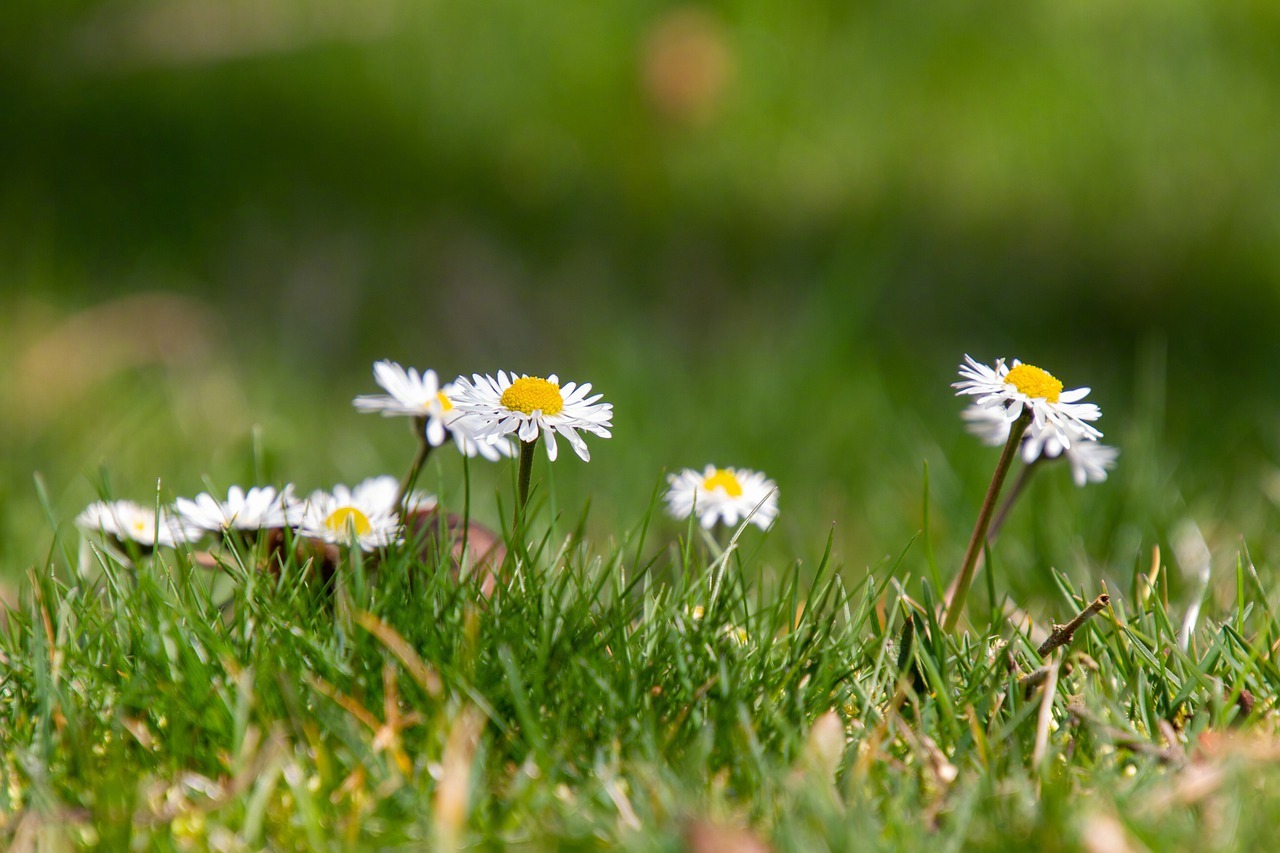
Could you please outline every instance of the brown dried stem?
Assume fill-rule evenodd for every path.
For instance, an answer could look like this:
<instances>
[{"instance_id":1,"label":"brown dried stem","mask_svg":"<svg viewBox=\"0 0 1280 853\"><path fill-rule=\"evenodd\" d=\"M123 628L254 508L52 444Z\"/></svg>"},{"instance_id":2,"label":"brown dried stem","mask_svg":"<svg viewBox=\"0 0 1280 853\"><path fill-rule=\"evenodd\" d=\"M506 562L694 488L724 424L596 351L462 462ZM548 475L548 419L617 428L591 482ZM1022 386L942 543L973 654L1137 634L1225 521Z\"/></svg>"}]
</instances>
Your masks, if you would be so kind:
<instances>
[{"instance_id":1,"label":"brown dried stem","mask_svg":"<svg viewBox=\"0 0 1280 853\"><path fill-rule=\"evenodd\" d=\"M1075 632L1086 622L1109 605L1110 600L1109 595L1104 593L1099 595L1083 610L1069 622L1063 625L1055 624L1050 635L1038 649L1038 653L1042 658L1058 648L1072 642Z\"/></svg>"}]
</instances>

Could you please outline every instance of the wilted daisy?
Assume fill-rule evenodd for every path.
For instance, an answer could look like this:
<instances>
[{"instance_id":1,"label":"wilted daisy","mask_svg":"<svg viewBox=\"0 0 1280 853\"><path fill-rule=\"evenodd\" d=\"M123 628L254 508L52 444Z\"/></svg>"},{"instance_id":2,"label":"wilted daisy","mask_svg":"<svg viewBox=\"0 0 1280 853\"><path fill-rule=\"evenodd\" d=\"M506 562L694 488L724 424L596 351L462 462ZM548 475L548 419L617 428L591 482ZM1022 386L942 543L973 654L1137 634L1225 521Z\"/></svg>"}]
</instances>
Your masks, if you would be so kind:
<instances>
[{"instance_id":1,"label":"wilted daisy","mask_svg":"<svg viewBox=\"0 0 1280 853\"><path fill-rule=\"evenodd\" d=\"M1052 459L1064 456L1071 463L1073 478L1077 486L1082 487L1088 483L1106 481L1108 470L1113 469L1120 450L1082 436L1074 436L1069 447L1063 447L1053 434L1043 434L1038 437L1026 434L1021 445L1021 454L1024 462L1030 464L1041 458ZM975 403L968 406L960 415L967 421L969 431L989 446L1003 446L1008 440L1011 424L999 410L983 407Z\"/></svg>"},{"instance_id":2,"label":"wilted daisy","mask_svg":"<svg viewBox=\"0 0 1280 853\"><path fill-rule=\"evenodd\" d=\"M331 493L320 490L313 492L305 502L298 530L300 535L340 545L347 545L354 539L362 550L371 551L400 541L400 526L395 504L399 487L393 477L385 476L369 479L352 488L342 485L336 485ZM408 503L415 508L434 500L420 493L411 494Z\"/></svg>"},{"instance_id":3,"label":"wilted daisy","mask_svg":"<svg viewBox=\"0 0 1280 853\"><path fill-rule=\"evenodd\" d=\"M454 406L442 391L435 371L429 369L420 374L414 367L407 369L389 360L380 360L373 365L375 381L389 393L382 395L362 395L355 398L352 403L358 410L368 413L381 413L384 417L409 416L423 419L426 439L434 447L443 443L446 436L446 416Z\"/></svg>"},{"instance_id":4,"label":"wilted daisy","mask_svg":"<svg viewBox=\"0 0 1280 853\"><path fill-rule=\"evenodd\" d=\"M157 546L173 547L187 543L195 532L163 507L144 506L129 500L96 501L83 510L76 518L76 524L83 530L100 532L121 541L132 541L148 547Z\"/></svg>"},{"instance_id":5,"label":"wilted daisy","mask_svg":"<svg viewBox=\"0 0 1280 853\"><path fill-rule=\"evenodd\" d=\"M476 439L496 438L514 434L522 443L531 444L544 435L549 460L557 459L556 434L564 437L582 460L589 461L590 453L579 431L587 431L605 438L611 437L612 404L599 402L602 394L590 395L591 383L579 385L571 382L561 387L558 377L553 374L545 378L511 374L499 370L496 378L474 374L471 381L461 376L453 383L451 398L472 434Z\"/></svg>"},{"instance_id":6,"label":"wilted daisy","mask_svg":"<svg viewBox=\"0 0 1280 853\"><path fill-rule=\"evenodd\" d=\"M761 473L744 469L722 468L709 465L703 471L688 469L668 476L670 487L664 498L670 514L677 519L685 519L695 512L702 527L710 529L719 521L730 527L737 525L740 519L748 519L762 529L768 529L778 514L776 484Z\"/></svg>"},{"instance_id":7,"label":"wilted daisy","mask_svg":"<svg viewBox=\"0 0 1280 853\"><path fill-rule=\"evenodd\" d=\"M273 487L252 487L246 492L238 486L230 486L226 501L220 501L208 493L201 493L193 499L177 498L176 509L180 517L190 526L201 530L215 532L234 530L252 531L292 526L298 522L301 508L294 497L291 485L279 492Z\"/></svg>"},{"instance_id":8,"label":"wilted daisy","mask_svg":"<svg viewBox=\"0 0 1280 853\"><path fill-rule=\"evenodd\" d=\"M997 359L994 368L979 363L967 355L959 370L963 381L952 383L958 394L976 396L976 404L1000 414L1009 422L1014 422L1027 408L1033 416L1027 431L1033 440L1043 442L1055 441L1063 448L1070 447L1073 439L1097 440L1103 434L1089 423L1101 417L1100 409L1094 404L1080 402L1091 390L1087 387L1064 391L1062 382L1041 368L1014 360L1012 368L1006 366L1004 359Z\"/></svg>"}]
</instances>

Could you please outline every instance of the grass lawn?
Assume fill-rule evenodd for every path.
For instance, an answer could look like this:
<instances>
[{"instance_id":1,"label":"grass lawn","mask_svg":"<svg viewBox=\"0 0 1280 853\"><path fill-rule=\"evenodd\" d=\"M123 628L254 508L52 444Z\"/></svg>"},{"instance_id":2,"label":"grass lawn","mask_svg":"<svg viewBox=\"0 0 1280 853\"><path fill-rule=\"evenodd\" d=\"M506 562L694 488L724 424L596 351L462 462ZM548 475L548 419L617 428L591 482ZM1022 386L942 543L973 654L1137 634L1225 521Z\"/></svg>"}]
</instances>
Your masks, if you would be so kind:
<instances>
[{"instance_id":1,"label":"grass lawn","mask_svg":"<svg viewBox=\"0 0 1280 853\"><path fill-rule=\"evenodd\" d=\"M220 484L295 480L291 468L326 485L373 462L401 473L414 451L403 424L359 415L343 401L377 388L355 374L333 387L240 375L251 401L261 380L284 389L248 436L227 424L164 430L191 400L180 382L127 371L113 379L100 427L125 465L75 478L33 438L25 458L49 463L61 483L16 508L46 515L57 534L27 532L25 578L0 640L0 837L18 849L78 847L230 850L490 847L700 850L899 848L1124 850L1266 846L1280 810L1273 703L1280 676L1270 651L1280 635L1270 577L1239 539L1225 551L1143 447L1160 447L1158 423L1112 415L1099 422L1124 451L1107 482L1078 489L1055 462L1031 482L976 579L959 629L943 630L939 590L954 576L997 452L964 434L946 365L931 396L950 416L929 420L861 383L862 418L896 418L909 428L883 441L918 449L901 462L884 456L833 505L830 485L761 451L780 482L782 516L768 533L750 526L713 535L664 515L662 465L631 448L647 388L619 380L614 439L586 436L594 458L584 465L563 441L554 465L537 449L525 532L510 531L517 464L462 461L450 444L431 457L421 478L448 508L497 529L507 551L490 593L482 570L458 575L452 556L424 530L404 544L373 552L280 548L238 534L194 547L112 550L69 523L95 489L155 505L154 468L169 463L182 491L161 482L160 501L204 489L192 472L217 470ZM650 435L671 466L703 464L680 447L711 442L706 424L681 435ZM294 403L309 393L332 404L323 427L298 417ZM848 553L888 529L897 536L871 561ZM887 498L894 525L850 505ZM211 430L214 453L197 454L190 435ZM819 431L814 439L835 459L838 440ZM1083 612L1070 640L1052 631ZM744 457L754 446L739 436L725 441ZM838 505L836 524L814 522Z\"/></svg>"}]
</instances>

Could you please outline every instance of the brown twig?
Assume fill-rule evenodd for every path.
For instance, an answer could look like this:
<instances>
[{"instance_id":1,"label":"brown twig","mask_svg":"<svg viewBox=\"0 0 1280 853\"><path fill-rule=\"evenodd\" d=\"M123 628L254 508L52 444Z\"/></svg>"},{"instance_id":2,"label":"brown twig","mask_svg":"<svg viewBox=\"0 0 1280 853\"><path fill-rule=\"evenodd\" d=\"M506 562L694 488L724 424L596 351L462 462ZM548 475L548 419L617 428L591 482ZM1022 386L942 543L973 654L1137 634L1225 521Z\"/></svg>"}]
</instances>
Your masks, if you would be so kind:
<instances>
[{"instance_id":1,"label":"brown twig","mask_svg":"<svg viewBox=\"0 0 1280 853\"><path fill-rule=\"evenodd\" d=\"M1037 669L1029 673L1019 676L1017 683L1025 689L1025 695L1029 697L1034 690L1046 681L1050 673L1050 667L1046 666Z\"/></svg>"},{"instance_id":2,"label":"brown twig","mask_svg":"<svg viewBox=\"0 0 1280 853\"><path fill-rule=\"evenodd\" d=\"M1109 595L1104 593L1100 595L1090 604L1069 622L1064 625L1055 624L1050 635L1038 649L1038 653L1042 658L1058 648L1072 642L1075 633L1083 624L1109 605L1110 600Z\"/></svg>"}]
</instances>

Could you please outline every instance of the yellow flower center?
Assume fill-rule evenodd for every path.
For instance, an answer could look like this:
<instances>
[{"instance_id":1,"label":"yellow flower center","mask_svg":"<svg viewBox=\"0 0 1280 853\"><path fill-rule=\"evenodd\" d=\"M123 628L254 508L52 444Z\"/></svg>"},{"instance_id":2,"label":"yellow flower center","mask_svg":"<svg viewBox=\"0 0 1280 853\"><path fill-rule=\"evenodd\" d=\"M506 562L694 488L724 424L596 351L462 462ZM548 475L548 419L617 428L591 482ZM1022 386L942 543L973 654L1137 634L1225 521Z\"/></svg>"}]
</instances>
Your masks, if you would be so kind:
<instances>
[{"instance_id":1,"label":"yellow flower center","mask_svg":"<svg viewBox=\"0 0 1280 853\"><path fill-rule=\"evenodd\" d=\"M558 384L539 377L523 377L516 380L503 393L500 402L507 409L521 412L527 415L539 410L546 416L552 416L560 413L565 406Z\"/></svg>"},{"instance_id":2,"label":"yellow flower center","mask_svg":"<svg viewBox=\"0 0 1280 853\"><path fill-rule=\"evenodd\" d=\"M714 473L704 480L703 488L709 492L719 487L732 497L742 497L743 489L739 481L732 471L717 468Z\"/></svg>"},{"instance_id":3,"label":"yellow flower center","mask_svg":"<svg viewBox=\"0 0 1280 853\"><path fill-rule=\"evenodd\" d=\"M358 509L353 507L341 507L330 514L325 520L325 525L329 530L339 533L347 533L354 531L356 535L362 536L372 532L372 524L366 515Z\"/></svg>"},{"instance_id":4,"label":"yellow flower center","mask_svg":"<svg viewBox=\"0 0 1280 853\"><path fill-rule=\"evenodd\" d=\"M441 407L441 412L447 412L453 409L453 405L447 396L442 391L437 393L437 397Z\"/></svg>"},{"instance_id":5,"label":"yellow flower center","mask_svg":"<svg viewBox=\"0 0 1280 853\"><path fill-rule=\"evenodd\" d=\"M138 533L144 533L147 527L146 523L142 520L136 520L133 524L133 529Z\"/></svg>"},{"instance_id":6,"label":"yellow flower center","mask_svg":"<svg viewBox=\"0 0 1280 853\"><path fill-rule=\"evenodd\" d=\"M1009 384L1013 384L1020 392L1031 398L1043 398L1052 403L1058 403L1063 387L1063 383L1045 370L1029 364L1019 364L1010 370L1004 381Z\"/></svg>"}]
</instances>

